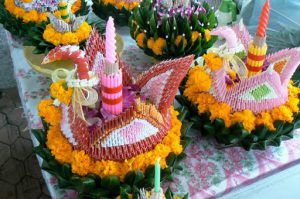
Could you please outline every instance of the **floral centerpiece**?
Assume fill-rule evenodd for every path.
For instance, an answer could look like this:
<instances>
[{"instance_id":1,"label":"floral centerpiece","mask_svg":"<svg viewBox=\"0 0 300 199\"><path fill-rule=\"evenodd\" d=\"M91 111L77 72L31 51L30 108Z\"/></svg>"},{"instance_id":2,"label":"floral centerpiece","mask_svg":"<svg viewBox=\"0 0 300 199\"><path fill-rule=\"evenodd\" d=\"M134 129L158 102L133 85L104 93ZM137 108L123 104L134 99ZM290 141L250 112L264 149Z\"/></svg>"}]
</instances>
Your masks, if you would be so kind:
<instances>
[{"instance_id":1,"label":"floral centerpiece","mask_svg":"<svg viewBox=\"0 0 300 199\"><path fill-rule=\"evenodd\" d=\"M87 15L77 17L73 14L71 10L75 2L69 2L65 0L61 0L59 4L59 14L48 13L48 17L50 22L49 24L43 24L31 29L27 41L23 44L26 46L34 46L35 48L33 52L34 54L38 54L47 53L56 46L61 45L78 45L83 46L83 45L89 36L92 28L87 21Z\"/></svg>"},{"instance_id":2,"label":"floral centerpiece","mask_svg":"<svg viewBox=\"0 0 300 199\"><path fill-rule=\"evenodd\" d=\"M189 71L185 84L181 89L183 96L178 96L178 100L192 111L190 119L195 123L195 127L200 129L204 135L210 135L215 137L217 141L225 146L241 146L248 150L251 149L265 149L268 145L279 146L281 141L293 137L293 130L299 127L299 96L300 90L294 82L290 80L295 71L300 63L300 53L299 49L286 49L267 56L267 45L265 41L266 29L268 21L269 11L269 0L267 0L262 12L256 36L252 38L242 23L232 28L227 27L215 29L210 33L225 38L227 42L218 48L211 48L208 53L203 56L204 60L204 64L196 66Z\"/></svg>"},{"instance_id":3,"label":"floral centerpiece","mask_svg":"<svg viewBox=\"0 0 300 199\"><path fill-rule=\"evenodd\" d=\"M107 21L108 17L111 16L116 20L116 24L120 26L126 26L128 25L128 21L131 14L132 10L138 6L140 2L140 0L93 0L93 9L94 13L102 19L106 21Z\"/></svg>"},{"instance_id":4,"label":"floral centerpiece","mask_svg":"<svg viewBox=\"0 0 300 199\"><path fill-rule=\"evenodd\" d=\"M60 17L59 6L59 0L14 0L0 0L0 23L2 23L6 29L16 36L22 37L27 36L29 30L39 24L48 22L48 13L52 13ZM89 8L93 3L89 0L69 0L69 2L73 6L69 9L73 14L77 13L81 15L85 15L89 12Z\"/></svg>"},{"instance_id":5,"label":"floral centerpiece","mask_svg":"<svg viewBox=\"0 0 300 199\"><path fill-rule=\"evenodd\" d=\"M134 80L129 74L126 66L116 55L115 31L112 18L107 23L105 42L94 28L87 43L85 52L81 50L76 46L59 46L49 52L42 63L47 63L63 59L72 59L77 67L71 71L60 69L53 73L53 83L50 88L52 98L41 101L38 107L39 113L44 122L44 131L36 131L35 134L42 144L34 150L44 159L43 168L55 175L58 179L60 186L76 189L80 195L89 198L95 198L104 197L113 198L124 192L136 195L139 188L153 186L154 165L159 157L162 170L162 180L168 179L175 169L179 161L184 157L183 153L185 132L188 128L182 128L182 123L178 118L184 119L172 106L178 87L193 60L193 56L160 63ZM185 129L182 135L180 129Z\"/></svg>"},{"instance_id":6,"label":"floral centerpiece","mask_svg":"<svg viewBox=\"0 0 300 199\"><path fill-rule=\"evenodd\" d=\"M190 0L181 1L167 0L143 0L138 8L134 10L129 22L130 26L131 36L136 41L138 46L143 49L145 53L158 59L165 59L175 57L180 57L191 54L198 56L202 55L210 47L211 47L216 40L216 36L211 36L210 30L217 26L217 21L214 12L207 2L199 3L198 1Z\"/></svg>"}]
</instances>

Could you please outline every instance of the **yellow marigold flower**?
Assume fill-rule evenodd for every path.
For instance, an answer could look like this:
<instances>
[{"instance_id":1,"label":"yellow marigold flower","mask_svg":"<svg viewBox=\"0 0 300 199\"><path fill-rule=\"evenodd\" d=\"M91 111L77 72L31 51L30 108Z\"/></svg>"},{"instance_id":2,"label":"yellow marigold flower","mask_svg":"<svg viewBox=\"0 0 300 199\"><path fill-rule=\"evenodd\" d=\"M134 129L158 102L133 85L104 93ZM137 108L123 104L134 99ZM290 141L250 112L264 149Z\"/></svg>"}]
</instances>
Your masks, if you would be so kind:
<instances>
[{"instance_id":1,"label":"yellow marigold flower","mask_svg":"<svg viewBox=\"0 0 300 199\"><path fill-rule=\"evenodd\" d=\"M152 37L148 39L147 43L147 47L150 49L152 49L154 44L154 42L155 42L153 37Z\"/></svg>"},{"instance_id":2,"label":"yellow marigold flower","mask_svg":"<svg viewBox=\"0 0 300 199\"><path fill-rule=\"evenodd\" d=\"M69 143L68 141L63 135L61 131L59 126L50 126L49 130L47 134L47 143L46 143L48 147L54 155L56 159L57 160L61 163L71 163L71 161L70 157L72 157L72 147Z\"/></svg>"},{"instance_id":3,"label":"yellow marigold flower","mask_svg":"<svg viewBox=\"0 0 300 199\"><path fill-rule=\"evenodd\" d=\"M212 52L208 52L210 53L204 55L203 57L207 66L212 70L215 71L219 70L222 66L223 65L223 61L221 57L219 57L216 53Z\"/></svg>"},{"instance_id":4,"label":"yellow marigold flower","mask_svg":"<svg viewBox=\"0 0 300 199\"><path fill-rule=\"evenodd\" d=\"M158 38L154 43L152 50L155 55L162 55L163 53L163 48L165 44L166 46L166 40L162 38Z\"/></svg>"},{"instance_id":5,"label":"yellow marigold flower","mask_svg":"<svg viewBox=\"0 0 300 199\"><path fill-rule=\"evenodd\" d=\"M232 124L238 123L238 122L242 123L245 129L248 130L249 133L251 133L251 131L255 129L255 121L256 117L255 116L251 110L246 110L239 112L235 112L232 116Z\"/></svg>"},{"instance_id":6,"label":"yellow marigold flower","mask_svg":"<svg viewBox=\"0 0 300 199\"><path fill-rule=\"evenodd\" d=\"M62 115L61 117L61 112L60 108L53 105L53 100L51 99L47 99L49 100L43 100L39 103L38 107L39 115L44 118L46 122L54 126L58 126L60 122Z\"/></svg>"},{"instance_id":7,"label":"yellow marigold flower","mask_svg":"<svg viewBox=\"0 0 300 199\"><path fill-rule=\"evenodd\" d=\"M12 14L16 16L16 18L24 19L22 20L26 23L33 22L38 23L45 22L48 20L46 12L40 12L40 13L35 10L33 10L27 11L20 7L19 7L16 5L14 0L5 0L4 3L5 8ZM72 12L74 13L78 11L81 7L81 0L77 0L72 7ZM24 2L32 2L32 0L21 0Z\"/></svg>"},{"instance_id":8,"label":"yellow marigold flower","mask_svg":"<svg viewBox=\"0 0 300 199\"><path fill-rule=\"evenodd\" d=\"M208 41L212 40L211 39L211 37L210 30L206 29L204 31L207 42Z\"/></svg>"},{"instance_id":9,"label":"yellow marigold flower","mask_svg":"<svg viewBox=\"0 0 300 199\"><path fill-rule=\"evenodd\" d=\"M90 26L87 22L83 22L83 24L74 32L61 33L56 31L51 24L48 24L43 34L43 38L50 43L51 43L56 46L61 45L78 45L84 41L89 37L91 31L91 27Z\"/></svg>"},{"instance_id":10,"label":"yellow marigold flower","mask_svg":"<svg viewBox=\"0 0 300 199\"><path fill-rule=\"evenodd\" d=\"M115 6L120 10L124 7L125 3L124 1L120 1L116 3Z\"/></svg>"},{"instance_id":11,"label":"yellow marigold flower","mask_svg":"<svg viewBox=\"0 0 300 199\"><path fill-rule=\"evenodd\" d=\"M136 38L136 41L139 47L140 46L142 49L144 47L144 43L145 33L139 33Z\"/></svg>"},{"instance_id":12,"label":"yellow marigold flower","mask_svg":"<svg viewBox=\"0 0 300 199\"><path fill-rule=\"evenodd\" d=\"M21 0L21 2L25 3L29 3L33 1L31 0Z\"/></svg>"},{"instance_id":13,"label":"yellow marigold flower","mask_svg":"<svg viewBox=\"0 0 300 199\"><path fill-rule=\"evenodd\" d=\"M270 113L266 112L263 112L259 114L256 118L255 122L257 126L261 125L265 125L269 130L274 131L276 130L273 124L273 120Z\"/></svg>"},{"instance_id":14,"label":"yellow marigold flower","mask_svg":"<svg viewBox=\"0 0 300 199\"><path fill-rule=\"evenodd\" d=\"M188 79L186 83L186 88L184 92L184 96L187 96L189 100L195 101L197 99L197 95L202 92L207 91L211 88L212 80L209 74L205 72L204 68L200 66L197 66L189 70L188 77Z\"/></svg>"},{"instance_id":15,"label":"yellow marigold flower","mask_svg":"<svg viewBox=\"0 0 300 199\"><path fill-rule=\"evenodd\" d=\"M209 110L211 114L210 119L212 121L213 121L218 118L223 119L226 127L230 127L231 125L230 116L229 118L231 109L229 105L225 103L217 103L209 105Z\"/></svg>"},{"instance_id":16,"label":"yellow marigold flower","mask_svg":"<svg viewBox=\"0 0 300 199\"><path fill-rule=\"evenodd\" d=\"M192 34L192 43L193 43L197 40L199 36L199 32L195 31L193 31Z\"/></svg>"},{"instance_id":17,"label":"yellow marigold flower","mask_svg":"<svg viewBox=\"0 0 300 199\"><path fill-rule=\"evenodd\" d=\"M182 35L178 35L175 40L175 45L178 47L183 38L183 44L185 48L187 44L187 42L186 37L185 39Z\"/></svg>"},{"instance_id":18,"label":"yellow marigold flower","mask_svg":"<svg viewBox=\"0 0 300 199\"><path fill-rule=\"evenodd\" d=\"M289 96L293 97L298 98L298 96L300 92L300 88L299 88L295 86L293 86L293 81L290 81L290 82L289 86L288 84Z\"/></svg>"},{"instance_id":19,"label":"yellow marigold flower","mask_svg":"<svg viewBox=\"0 0 300 199\"><path fill-rule=\"evenodd\" d=\"M83 151L74 150L72 153L72 172L76 173L82 176L84 176L88 174L90 172L91 158Z\"/></svg>"},{"instance_id":20,"label":"yellow marigold flower","mask_svg":"<svg viewBox=\"0 0 300 199\"><path fill-rule=\"evenodd\" d=\"M174 199L181 199L181 197L177 195L172 198Z\"/></svg>"},{"instance_id":21,"label":"yellow marigold flower","mask_svg":"<svg viewBox=\"0 0 300 199\"><path fill-rule=\"evenodd\" d=\"M293 120L293 114L291 110L286 106L284 105L282 105L272 110L271 113L272 117L274 121L279 120L291 123Z\"/></svg>"},{"instance_id":22,"label":"yellow marigold flower","mask_svg":"<svg viewBox=\"0 0 300 199\"><path fill-rule=\"evenodd\" d=\"M296 97L289 96L288 101L287 100L286 104L292 111L292 112L296 113L299 112L299 99L300 98Z\"/></svg>"},{"instance_id":23,"label":"yellow marigold flower","mask_svg":"<svg viewBox=\"0 0 300 199\"><path fill-rule=\"evenodd\" d=\"M198 112L201 114L206 112L209 111L209 106L215 103L216 103L216 101L214 97L208 93L207 93L203 92L205 93L200 93L197 97L196 101L193 102L196 104L198 104Z\"/></svg>"},{"instance_id":24,"label":"yellow marigold flower","mask_svg":"<svg viewBox=\"0 0 300 199\"><path fill-rule=\"evenodd\" d=\"M62 103L66 105L68 105L70 103L73 92L73 89L71 88L65 88L66 84L65 80L59 80L58 82L52 83L51 87L50 85L50 90L52 97L56 98L57 99Z\"/></svg>"}]
</instances>

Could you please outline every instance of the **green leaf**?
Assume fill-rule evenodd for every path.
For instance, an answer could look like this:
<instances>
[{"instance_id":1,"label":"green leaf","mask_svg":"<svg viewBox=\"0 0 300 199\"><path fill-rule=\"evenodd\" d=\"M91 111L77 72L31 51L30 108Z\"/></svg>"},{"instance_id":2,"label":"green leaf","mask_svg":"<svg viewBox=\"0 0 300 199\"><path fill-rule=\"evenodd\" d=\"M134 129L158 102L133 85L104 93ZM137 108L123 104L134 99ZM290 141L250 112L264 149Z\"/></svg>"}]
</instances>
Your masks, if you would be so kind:
<instances>
[{"instance_id":1,"label":"green leaf","mask_svg":"<svg viewBox=\"0 0 300 199\"><path fill-rule=\"evenodd\" d=\"M116 176L109 176L111 177L106 177L102 179L101 184L102 187L105 188L106 188L110 190L118 189L120 185L120 181L118 177Z\"/></svg>"},{"instance_id":2,"label":"green leaf","mask_svg":"<svg viewBox=\"0 0 300 199\"><path fill-rule=\"evenodd\" d=\"M170 188L169 187L166 191L165 195L166 199L173 199L173 194Z\"/></svg>"},{"instance_id":3,"label":"green leaf","mask_svg":"<svg viewBox=\"0 0 300 199\"><path fill-rule=\"evenodd\" d=\"M95 180L91 178L85 177L87 178L83 178L82 181L83 190L84 192L88 192L94 189L96 186Z\"/></svg>"},{"instance_id":4,"label":"green leaf","mask_svg":"<svg viewBox=\"0 0 300 199\"><path fill-rule=\"evenodd\" d=\"M193 125L193 122L183 122L183 124L181 130L181 134L184 136L187 134Z\"/></svg>"},{"instance_id":5,"label":"green leaf","mask_svg":"<svg viewBox=\"0 0 300 199\"><path fill-rule=\"evenodd\" d=\"M125 191L127 190L124 190L121 186L120 194L120 198L123 199L129 199L129 194Z\"/></svg>"},{"instance_id":6,"label":"green leaf","mask_svg":"<svg viewBox=\"0 0 300 199\"><path fill-rule=\"evenodd\" d=\"M207 131L207 132L210 136L214 135L216 133L214 127L212 125L206 124L202 127Z\"/></svg>"},{"instance_id":7,"label":"green leaf","mask_svg":"<svg viewBox=\"0 0 300 199\"><path fill-rule=\"evenodd\" d=\"M63 176L67 179L70 179L72 175L72 173L71 166L68 164L64 164L62 167Z\"/></svg>"},{"instance_id":8,"label":"green leaf","mask_svg":"<svg viewBox=\"0 0 300 199\"><path fill-rule=\"evenodd\" d=\"M43 130L39 129L33 129L31 132L33 133L35 137L39 142L39 143L43 145L46 141L46 136Z\"/></svg>"},{"instance_id":9,"label":"green leaf","mask_svg":"<svg viewBox=\"0 0 300 199\"><path fill-rule=\"evenodd\" d=\"M170 153L167 158L166 161L166 162L168 166L172 166L175 162L176 160L176 155L174 153Z\"/></svg>"},{"instance_id":10,"label":"green leaf","mask_svg":"<svg viewBox=\"0 0 300 199\"><path fill-rule=\"evenodd\" d=\"M128 173L125 177L124 182L132 186L135 186L133 185L137 186L141 183L144 178L144 174L140 171L132 171Z\"/></svg>"}]
</instances>

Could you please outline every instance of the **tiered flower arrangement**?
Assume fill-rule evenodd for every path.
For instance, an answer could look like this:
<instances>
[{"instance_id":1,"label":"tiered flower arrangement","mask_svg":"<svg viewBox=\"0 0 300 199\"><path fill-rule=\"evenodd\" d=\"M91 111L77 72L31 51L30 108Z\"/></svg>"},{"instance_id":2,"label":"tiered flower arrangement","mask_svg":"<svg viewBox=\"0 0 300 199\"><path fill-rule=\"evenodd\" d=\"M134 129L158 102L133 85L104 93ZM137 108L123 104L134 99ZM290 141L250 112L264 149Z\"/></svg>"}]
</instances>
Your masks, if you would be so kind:
<instances>
[{"instance_id":1,"label":"tiered flower arrangement","mask_svg":"<svg viewBox=\"0 0 300 199\"><path fill-rule=\"evenodd\" d=\"M210 135L215 137L217 141L225 146L241 146L248 150L251 149L264 149L268 146L279 146L281 141L293 137L293 130L299 127L299 96L300 90L290 79L300 63L300 53L299 49L288 49L266 56L267 48L265 41L266 29L268 21L269 9L269 0L267 0L262 13L256 36L252 39L242 23L232 28L226 27L213 30L212 34L217 35L226 39L226 43L218 48L211 48L208 53L203 56L205 64L196 66L189 71L185 84L181 89L183 95L176 98L191 111L191 120L195 123L195 127L201 130L204 135Z\"/></svg>"},{"instance_id":2,"label":"tiered flower arrangement","mask_svg":"<svg viewBox=\"0 0 300 199\"><path fill-rule=\"evenodd\" d=\"M44 122L44 131L35 131L36 136L42 144L34 150L44 159L43 168L57 177L60 186L76 189L81 197L92 198L116 198L119 194L124 195L133 194L134 199L138 196L140 187L151 187L155 185L154 194L161 195L160 180L166 180L178 167L178 163L184 156L183 152L185 136L188 126L183 127L182 122L177 118L184 119L172 106L178 87L193 60L193 56L160 63L144 73L135 80L130 76L124 64L116 55L115 31L112 18L107 23L105 46L104 41L95 28L87 42L86 51L79 50L78 46L59 46L49 52L43 63L47 63L63 59L71 59L78 67L72 71L60 69L53 73L53 83L50 88L52 99L42 100L38 107L39 113ZM160 171L159 167L163 168L161 177L157 174L154 181L153 176ZM65 79L59 79L61 72L65 72ZM160 166L154 166L160 158Z\"/></svg>"},{"instance_id":3,"label":"tiered flower arrangement","mask_svg":"<svg viewBox=\"0 0 300 199\"><path fill-rule=\"evenodd\" d=\"M94 13L102 19L106 21L107 21L108 17L111 16L116 20L116 24L122 26L126 26L128 25L128 21L131 14L132 10L138 6L140 2L140 0L93 0L93 9Z\"/></svg>"},{"instance_id":4,"label":"tiered flower arrangement","mask_svg":"<svg viewBox=\"0 0 300 199\"><path fill-rule=\"evenodd\" d=\"M31 28L36 26L42 23L46 23L48 20L47 15L48 17L48 12L52 13L60 17L59 6L59 0L44 0L40 1L34 0L0 0L0 23L2 23L6 29L16 36L22 37L26 36ZM73 5L71 8L71 13L78 13L84 15L88 13L92 2L89 0L75 0Z\"/></svg>"},{"instance_id":5,"label":"tiered flower arrangement","mask_svg":"<svg viewBox=\"0 0 300 199\"><path fill-rule=\"evenodd\" d=\"M34 54L38 54L47 53L56 46L61 45L78 45L82 46L85 42L89 36L91 31L91 27L86 20L88 15L76 17L71 11L71 7L73 7L73 3L65 0L61 0L59 4L59 9L57 14L48 13L48 17L50 22L49 24L43 24L31 29L28 40L26 41L24 45L29 46L34 46L35 48L33 52Z\"/></svg>"},{"instance_id":6,"label":"tiered flower arrangement","mask_svg":"<svg viewBox=\"0 0 300 199\"><path fill-rule=\"evenodd\" d=\"M191 54L199 56L206 52L206 50L212 46L216 40L216 37L210 35L210 30L217 26L217 20L212 9L207 2L199 3L200 2L187 0L183 1L161 0L143 0L138 8L134 10L129 22L131 33L131 37L136 40L137 44L145 53L158 59L165 59L175 57L180 57Z\"/></svg>"}]
</instances>

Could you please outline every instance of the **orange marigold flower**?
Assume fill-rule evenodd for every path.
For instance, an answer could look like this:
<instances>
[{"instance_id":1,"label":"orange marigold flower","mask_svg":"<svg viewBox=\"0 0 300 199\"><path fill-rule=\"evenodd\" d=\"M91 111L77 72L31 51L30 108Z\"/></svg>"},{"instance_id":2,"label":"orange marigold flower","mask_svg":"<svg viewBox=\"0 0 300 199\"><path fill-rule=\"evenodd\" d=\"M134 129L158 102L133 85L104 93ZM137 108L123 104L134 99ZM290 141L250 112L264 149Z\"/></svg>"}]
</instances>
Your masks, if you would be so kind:
<instances>
[{"instance_id":1,"label":"orange marigold flower","mask_svg":"<svg viewBox=\"0 0 300 199\"><path fill-rule=\"evenodd\" d=\"M165 44L166 46L166 40L162 38L158 38L154 43L152 50L155 55L162 55L163 53L163 48Z\"/></svg>"},{"instance_id":2,"label":"orange marigold flower","mask_svg":"<svg viewBox=\"0 0 300 199\"><path fill-rule=\"evenodd\" d=\"M201 66L197 66L189 70L188 77L188 79L186 83L186 88L184 92L184 96L186 96L192 101L196 101L198 95L202 92L207 91L211 88L212 80L209 74L205 72L204 68Z\"/></svg>"},{"instance_id":3,"label":"orange marigold flower","mask_svg":"<svg viewBox=\"0 0 300 199\"><path fill-rule=\"evenodd\" d=\"M139 33L136 38L136 41L139 47L140 46L142 49L144 47L144 43L145 33Z\"/></svg>"},{"instance_id":4,"label":"orange marigold flower","mask_svg":"<svg viewBox=\"0 0 300 199\"><path fill-rule=\"evenodd\" d=\"M276 130L273 123L274 122L270 113L266 112L263 112L259 114L256 118L255 122L257 126L261 125L265 125L269 130L274 131Z\"/></svg>"},{"instance_id":5,"label":"orange marigold flower","mask_svg":"<svg viewBox=\"0 0 300 199\"><path fill-rule=\"evenodd\" d=\"M183 46L186 47L187 43L187 42L186 38L181 35L178 35L175 40L175 45L178 47L181 41L183 40Z\"/></svg>"},{"instance_id":6,"label":"orange marigold flower","mask_svg":"<svg viewBox=\"0 0 300 199\"><path fill-rule=\"evenodd\" d=\"M203 57L207 66L212 70L215 71L219 70L223 65L223 61L221 57L219 57L216 53L212 52L208 52L210 53L204 55Z\"/></svg>"},{"instance_id":7,"label":"orange marigold flower","mask_svg":"<svg viewBox=\"0 0 300 199\"><path fill-rule=\"evenodd\" d=\"M210 30L206 29L204 31L207 42L208 41L212 40L211 39L211 37Z\"/></svg>"},{"instance_id":8,"label":"orange marigold flower","mask_svg":"<svg viewBox=\"0 0 300 199\"><path fill-rule=\"evenodd\" d=\"M255 129L255 122L256 118L252 111L250 110L246 110L239 112L235 112L232 116L232 124L238 123L238 122L242 123L245 129L248 130L249 133L251 133L251 131Z\"/></svg>"}]
</instances>

